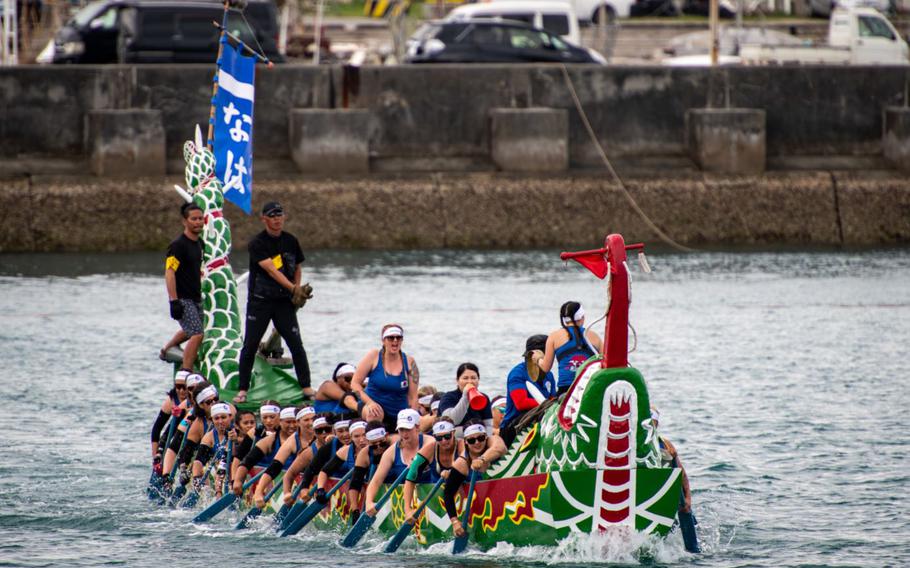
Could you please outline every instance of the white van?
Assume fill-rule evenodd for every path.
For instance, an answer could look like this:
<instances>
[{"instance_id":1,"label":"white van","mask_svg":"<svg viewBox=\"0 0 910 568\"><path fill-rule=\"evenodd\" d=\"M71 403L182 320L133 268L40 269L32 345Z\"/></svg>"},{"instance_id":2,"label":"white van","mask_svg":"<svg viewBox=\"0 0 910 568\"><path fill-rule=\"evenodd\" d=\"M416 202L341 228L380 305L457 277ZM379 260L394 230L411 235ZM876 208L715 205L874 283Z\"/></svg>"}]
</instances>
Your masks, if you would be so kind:
<instances>
[{"instance_id":1,"label":"white van","mask_svg":"<svg viewBox=\"0 0 910 568\"><path fill-rule=\"evenodd\" d=\"M445 21L460 21L478 18L488 19L519 21L550 32L577 46L581 46L578 20L572 6L568 2L556 0L498 0L464 5L456 8L447 15Z\"/></svg>"}]
</instances>

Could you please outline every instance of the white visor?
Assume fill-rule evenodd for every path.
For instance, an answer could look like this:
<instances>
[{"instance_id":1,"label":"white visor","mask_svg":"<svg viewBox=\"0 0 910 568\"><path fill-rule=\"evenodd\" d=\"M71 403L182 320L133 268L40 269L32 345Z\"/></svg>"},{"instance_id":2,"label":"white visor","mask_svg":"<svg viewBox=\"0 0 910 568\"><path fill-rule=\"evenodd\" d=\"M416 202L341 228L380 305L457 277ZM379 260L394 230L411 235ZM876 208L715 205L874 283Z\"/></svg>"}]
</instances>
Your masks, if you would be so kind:
<instances>
[{"instance_id":1,"label":"white visor","mask_svg":"<svg viewBox=\"0 0 910 568\"><path fill-rule=\"evenodd\" d=\"M303 408L295 414L295 418L299 420L304 417L311 415L315 415L315 411L312 406L308 406Z\"/></svg>"},{"instance_id":2,"label":"white visor","mask_svg":"<svg viewBox=\"0 0 910 568\"><path fill-rule=\"evenodd\" d=\"M282 408L279 415L281 420L288 419L294 419L296 414L296 409L293 407Z\"/></svg>"},{"instance_id":3,"label":"white visor","mask_svg":"<svg viewBox=\"0 0 910 568\"><path fill-rule=\"evenodd\" d=\"M353 374L356 372L356 368L350 364L345 364L337 370L334 376L336 378L342 375L349 374Z\"/></svg>"},{"instance_id":4,"label":"white visor","mask_svg":"<svg viewBox=\"0 0 910 568\"><path fill-rule=\"evenodd\" d=\"M423 406L429 406L432 404L434 395L430 394L431 395L426 395L418 399L419 404Z\"/></svg>"},{"instance_id":5,"label":"white visor","mask_svg":"<svg viewBox=\"0 0 910 568\"><path fill-rule=\"evenodd\" d=\"M260 411L260 416L268 414L276 414L276 415L280 413L280 408L275 405L264 405L260 407L259 413Z\"/></svg>"},{"instance_id":6,"label":"white visor","mask_svg":"<svg viewBox=\"0 0 910 568\"><path fill-rule=\"evenodd\" d=\"M229 405L225 403L217 403L212 406L210 412L212 417L219 415L231 415L231 410Z\"/></svg>"},{"instance_id":7,"label":"white visor","mask_svg":"<svg viewBox=\"0 0 910 568\"><path fill-rule=\"evenodd\" d=\"M437 411L439 407L440 403L440 401L436 400L438 401L433 401L431 405L431 411Z\"/></svg>"},{"instance_id":8,"label":"white visor","mask_svg":"<svg viewBox=\"0 0 910 568\"><path fill-rule=\"evenodd\" d=\"M463 429L463 435L465 438L476 435L481 434L486 434L485 427L481 424L473 424Z\"/></svg>"},{"instance_id":9,"label":"white visor","mask_svg":"<svg viewBox=\"0 0 910 568\"><path fill-rule=\"evenodd\" d=\"M352 433L358 430L365 430L367 425L365 421L356 421L351 423L349 427L349 432Z\"/></svg>"},{"instance_id":10,"label":"white visor","mask_svg":"<svg viewBox=\"0 0 910 568\"><path fill-rule=\"evenodd\" d=\"M381 427L366 432L366 439L370 442L380 440L386 436L386 430Z\"/></svg>"},{"instance_id":11,"label":"white visor","mask_svg":"<svg viewBox=\"0 0 910 568\"><path fill-rule=\"evenodd\" d=\"M452 423L445 420L441 420L433 425L432 431L434 435L441 435L450 433L454 431L454 426Z\"/></svg>"},{"instance_id":12,"label":"white visor","mask_svg":"<svg viewBox=\"0 0 910 568\"><path fill-rule=\"evenodd\" d=\"M325 417L319 417L314 420L313 424L313 428L319 428L328 425L328 422Z\"/></svg>"},{"instance_id":13,"label":"white visor","mask_svg":"<svg viewBox=\"0 0 910 568\"><path fill-rule=\"evenodd\" d=\"M351 427L350 426L350 421L348 420L338 420L333 426L334 430L338 430Z\"/></svg>"},{"instance_id":14,"label":"white visor","mask_svg":"<svg viewBox=\"0 0 910 568\"><path fill-rule=\"evenodd\" d=\"M216 388L212 384L204 389L196 396L196 400L197 404L200 404L214 398L218 396Z\"/></svg>"},{"instance_id":15,"label":"white visor","mask_svg":"<svg viewBox=\"0 0 910 568\"><path fill-rule=\"evenodd\" d=\"M385 330L382 334L382 340L390 336L399 336L403 337L403 331L400 327L396 326L391 326Z\"/></svg>"}]
</instances>

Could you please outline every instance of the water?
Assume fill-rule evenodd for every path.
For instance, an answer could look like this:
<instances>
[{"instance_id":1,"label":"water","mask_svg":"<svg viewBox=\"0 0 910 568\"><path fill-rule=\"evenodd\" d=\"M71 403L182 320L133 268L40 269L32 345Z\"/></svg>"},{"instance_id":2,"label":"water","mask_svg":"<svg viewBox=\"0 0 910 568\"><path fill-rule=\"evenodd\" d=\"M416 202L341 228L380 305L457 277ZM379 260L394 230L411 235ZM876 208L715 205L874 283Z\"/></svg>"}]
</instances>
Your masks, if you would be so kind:
<instances>
[{"instance_id":1,"label":"water","mask_svg":"<svg viewBox=\"0 0 910 568\"><path fill-rule=\"evenodd\" d=\"M277 539L265 527L234 533L226 515L203 527L190 524L193 513L153 507L144 497L149 458L148 433L169 378L168 367L156 359L157 350L176 329L168 315L159 255L0 255L0 392L7 404L0 416L0 566L101 565L160 566L162 561L290 566L366 563L372 566L562 566L598 564L700 566L900 566L910 563L909 475L903 457L910 449L907 414L910 301L910 250L896 251L660 254L651 257L652 275L635 272L631 318L640 342L630 361L643 372L662 415L662 431L675 442L691 477L704 554L694 557L683 552L679 537L626 545L583 536L554 549L501 547L453 561L444 545L424 552L407 546L398 556L382 556L378 538L353 553L338 548L335 536L305 531L294 539ZM417 358L425 382L452 389L456 365L469 359L480 365L482 389L501 394L508 369L519 359L527 335L554 329L559 305L568 298L583 301L590 318L605 306L603 284L576 266L564 267L552 251L511 253L463 252L310 253L306 276L315 287L315 299L303 309L302 324L316 379L326 378L339 360L355 361L377 343L380 325L393 320L405 327L405 351Z\"/></svg>"}]
</instances>

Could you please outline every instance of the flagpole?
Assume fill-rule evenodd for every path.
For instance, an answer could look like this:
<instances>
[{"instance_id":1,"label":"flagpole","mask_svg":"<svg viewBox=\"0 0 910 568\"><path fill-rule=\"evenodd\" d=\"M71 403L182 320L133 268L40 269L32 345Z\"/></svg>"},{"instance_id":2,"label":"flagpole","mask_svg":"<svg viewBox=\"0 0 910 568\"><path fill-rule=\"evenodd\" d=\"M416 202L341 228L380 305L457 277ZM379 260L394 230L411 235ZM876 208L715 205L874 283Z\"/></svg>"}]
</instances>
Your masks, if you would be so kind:
<instances>
[{"instance_id":1,"label":"flagpole","mask_svg":"<svg viewBox=\"0 0 910 568\"><path fill-rule=\"evenodd\" d=\"M220 69L220 63L223 51L223 44L227 27L227 21L229 6L229 0L225 0L223 17L218 45L218 51L216 61L216 72L213 81L213 85L208 132L206 143L207 148L213 152L214 131L216 112L215 98L218 91L218 77Z\"/></svg>"}]
</instances>

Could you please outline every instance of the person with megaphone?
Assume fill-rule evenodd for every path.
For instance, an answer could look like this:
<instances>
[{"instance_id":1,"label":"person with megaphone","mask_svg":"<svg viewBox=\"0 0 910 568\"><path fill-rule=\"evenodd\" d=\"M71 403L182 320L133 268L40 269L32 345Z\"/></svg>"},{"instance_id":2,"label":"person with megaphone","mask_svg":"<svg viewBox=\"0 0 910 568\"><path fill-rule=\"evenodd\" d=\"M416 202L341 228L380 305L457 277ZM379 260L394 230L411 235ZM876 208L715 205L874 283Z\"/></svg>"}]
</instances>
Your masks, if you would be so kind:
<instances>
[{"instance_id":1,"label":"person with megaphone","mask_svg":"<svg viewBox=\"0 0 910 568\"><path fill-rule=\"evenodd\" d=\"M470 420L476 420L484 425L488 435L493 434L493 417L489 397L478 390L480 377L478 368L474 363L466 362L457 367L456 378L456 389L443 394L440 400L438 415L450 418L456 428L456 436L461 439L463 425Z\"/></svg>"}]
</instances>

